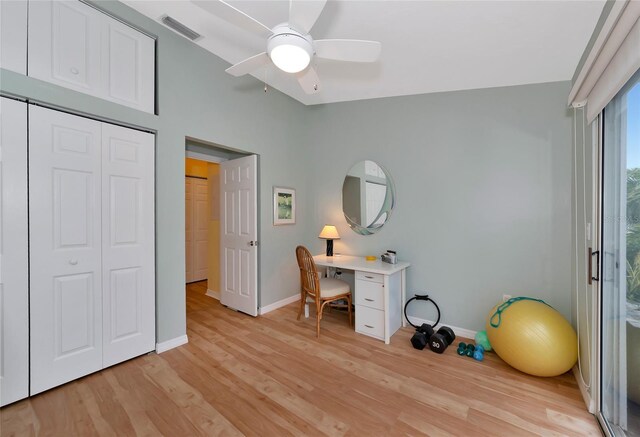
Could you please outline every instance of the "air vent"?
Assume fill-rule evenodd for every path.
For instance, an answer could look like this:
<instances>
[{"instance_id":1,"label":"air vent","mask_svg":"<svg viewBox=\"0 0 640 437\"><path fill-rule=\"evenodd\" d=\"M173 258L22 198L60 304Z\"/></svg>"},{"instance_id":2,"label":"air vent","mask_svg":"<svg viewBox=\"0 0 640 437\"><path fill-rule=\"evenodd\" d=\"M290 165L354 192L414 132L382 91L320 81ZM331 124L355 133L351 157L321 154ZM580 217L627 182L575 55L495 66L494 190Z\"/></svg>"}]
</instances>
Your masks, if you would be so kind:
<instances>
[{"instance_id":1,"label":"air vent","mask_svg":"<svg viewBox=\"0 0 640 437\"><path fill-rule=\"evenodd\" d=\"M189 39L195 41L203 37L200 34L191 29L168 15L161 16L161 21L168 27Z\"/></svg>"}]
</instances>

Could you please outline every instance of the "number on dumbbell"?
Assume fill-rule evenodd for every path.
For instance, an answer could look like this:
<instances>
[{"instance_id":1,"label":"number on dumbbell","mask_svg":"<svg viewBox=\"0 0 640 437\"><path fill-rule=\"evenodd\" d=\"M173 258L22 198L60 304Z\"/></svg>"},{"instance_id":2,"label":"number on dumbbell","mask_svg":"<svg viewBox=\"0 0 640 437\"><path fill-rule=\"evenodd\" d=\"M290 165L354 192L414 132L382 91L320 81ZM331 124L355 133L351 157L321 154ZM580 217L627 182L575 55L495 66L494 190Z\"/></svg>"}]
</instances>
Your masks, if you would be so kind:
<instances>
[{"instance_id":1,"label":"number on dumbbell","mask_svg":"<svg viewBox=\"0 0 640 437\"><path fill-rule=\"evenodd\" d=\"M434 334L430 338L430 346L431 350L437 353L443 353L450 344L452 344L455 339L455 335L449 327L443 326Z\"/></svg>"}]
</instances>

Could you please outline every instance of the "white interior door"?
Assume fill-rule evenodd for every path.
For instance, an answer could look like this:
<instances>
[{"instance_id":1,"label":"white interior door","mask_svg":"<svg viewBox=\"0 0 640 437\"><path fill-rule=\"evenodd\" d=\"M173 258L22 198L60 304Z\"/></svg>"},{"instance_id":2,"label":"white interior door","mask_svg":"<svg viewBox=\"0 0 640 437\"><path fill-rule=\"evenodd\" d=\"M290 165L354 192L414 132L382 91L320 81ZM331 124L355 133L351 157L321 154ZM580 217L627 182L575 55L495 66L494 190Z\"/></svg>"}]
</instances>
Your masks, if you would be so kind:
<instances>
[{"instance_id":1,"label":"white interior door","mask_svg":"<svg viewBox=\"0 0 640 437\"><path fill-rule=\"evenodd\" d=\"M220 163L221 235L221 304L257 317L257 156L252 155Z\"/></svg>"},{"instance_id":2,"label":"white interior door","mask_svg":"<svg viewBox=\"0 0 640 437\"><path fill-rule=\"evenodd\" d=\"M185 177L185 279L187 284L194 281L193 243L194 236L193 227L193 178Z\"/></svg>"},{"instance_id":3,"label":"white interior door","mask_svg":"<svg viewBox=\"0 0 640 437\"><path fill-rule=\"evenodd\" d=\"M28 2L28 72L30 76L84 93L109 100L151 113L154 112L155 70L155 40L148 36L81 1L40 0Z\"/></svg>"},{"instance_id":4,"label":"white interior door","mask_svg":"<svg viewBox=\"0 0 640 437\"><path fill-rule=\"evenodd\" d=\"M209 210L208 187L208 180L194 177L185 177L185 240L186 262L186 283L206 280L208 277L208 231L210 211Z\"/></svg>"},{"instance_id":5,"label":"white interior door","mask_svg":"<svg viewBox=\"0 0 640 437\"><path fill-rule=\"evenodd\" d=\"M31 391L32 395L98 370L102 368L102 290L101 215L101 123L59 112L33 106L29 110L29 181L30 255Z\"/></svg>"},{"instance_id":6,"label":"white interior door","mask_svg":"<svg viewBox=\"0 0 640 437\"><path fill-rule=\"evenodd\" d=\"M208 194L208 181L205 179L194 179L193 188L193 252L193 269L194 281L206 280L208 276L208 232L210 212Z\"/></svg>"},{"instance_id":7,"label":"white interior door","mask_svg":"<svg viewBox=\"0 0 640 437\"><path fill-rule=\"evenodd\" d=\"M27 219L27 104L0 97L0 266L0 407L28 396L29 382L29 355L28 258Z\"/></svg>"},{"instance_id":8,"label":"white interior door","mask_svg":"<svg viewBox=\"0 0 640 437\"><path fill-rule=\"evenodd\" d=\"M102 14L95 9L79 1L29 1L28 52L28 72L30 76L82 92L99 96L103 85L103 67L101 57Z\"/></svg>"},{"instance_id":9,"label":"white interior door","mask_svg":"<svg viewBox=\"0 0 640 437\"><path fill-rule=\"evenodd\" d=\"M104 123L102 127L102 245L103 335L104 339L103 366L107 367L155 349L155 331L154 186L154 151L155 137L151 134Z\"/></svg>"},{"instance_id":10,"label":"white interior door","mask_svg":"<svg viewBox=\"0 0 640 437\"><path fill-rule=\"evenodd\" d=\"M27 0L14 0L10 1L0 1L0 68L11 70L21 74L26 74L27 56Z\"/></svg>"},{"instance_id":11,"label":"white interior door","mask_svg":"<svg viewBox=\"0 0 640 437\"><path fill-rule=\"evenodd\" d=\"M151 113L154 111L155 75L155 40L123 23L102 14L102 58L104 98Z\"/></svg>"}]
</instances>

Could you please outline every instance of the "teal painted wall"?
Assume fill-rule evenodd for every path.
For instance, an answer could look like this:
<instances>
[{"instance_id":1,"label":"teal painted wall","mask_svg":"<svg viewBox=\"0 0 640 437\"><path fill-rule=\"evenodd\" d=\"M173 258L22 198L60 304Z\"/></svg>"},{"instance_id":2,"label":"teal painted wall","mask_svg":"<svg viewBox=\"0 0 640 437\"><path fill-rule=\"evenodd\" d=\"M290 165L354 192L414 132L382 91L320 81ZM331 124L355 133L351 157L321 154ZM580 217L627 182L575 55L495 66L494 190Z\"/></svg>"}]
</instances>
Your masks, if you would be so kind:
<instances>
[{"instance_id":1,"label":"teal painted wall","mask_svg":"<svg viewBox=\"0 0 640 437\"><path fill-rule=\"evenodd\" d=\"M336 242L336 252L378 255L387 249L397 249L400 257L413 263L408 273L408 292L428 291L442 307L444 322L469 329L481 329L487 310L506 293L542 297L568 316L570 312L571 264L571 118L565 107L569 82L423 95L306 107L273 89L265 94L261 84L253 78L234 78L223 72L229 64L118 2L97 2L103 8L158 37L158 116L150 115L0 69L0 90L4 93L25 97L69 110L157 131L156 169L157 213L157 340L165 341L185 334L184 257L184 139L188 137L259 155L260 302L262 307L300 292L293 248L303 242L316 253L324 252L324 241L316 238L325 223L336 223L342 238ZM374 159L390 171L397 188L397 204L390 221L376 236L359 236L348 229L341 212L341 181L353 163L365 159ZM272 227L272 186L294 187L297 191L297 225Z\"/></svg>"},{"instance_id":2,"label":"teal painted wall","mask_svg":"<svg viewBox=\"0 0 640 437\"><path fill-rule=\"evenodd\" d=\"M306 237L306 210L307 168L299 162L307 162L307 150L301 141L304 118L304 106L275 90L265 93L261 84L251 78L234 78L224 72L227 63L119 2L95 2L102 8L157 36L157 87L159 115L154 116L0 69L0 89L3 93L28 98L75 112L91 114L101 118L157 131L156 144L156 213L157 341L162 342L185 334L184 215L184 171L185 137L194 138L259 155L260 170L259 177L259 228L261 244L259 248L261 305L267 305L298 292L298 275L294 253L295 246ZM298 196L298 225L272 227L271 201L273 185L296 187Z\"/></svg>"},{"instance_id":3,"label":"teal painted wall","mask_svg":"<svg viewBox=\"0 0 640 437\"><path fill-rule=\"evenodd\" d=\"M311 154L313 161L308 218L316 222L310 229L319 231L324 223L336 224L341 236L333 249L338 252L362 255L378 255L388 249L396 249L400 258L413 263L407 273L409 293L428 292L441 307L443 322L456 326L476 330L483 329L486 315L504 294L533 296L544 299L570 319L571 257L572 117L565 105L569 86L567 82L432 94L333 104L308 108L313 120ZM397 190L397 203L389 221L377 235L359 236L348 228L341 211L341 189L344 177L353 163L365 159L377 161L391 174ZM415 305L415 315L433 320L427 306ZM322 251L323 243L316 239L308 241L316 253Z\"/></svg>"}]
</instances>

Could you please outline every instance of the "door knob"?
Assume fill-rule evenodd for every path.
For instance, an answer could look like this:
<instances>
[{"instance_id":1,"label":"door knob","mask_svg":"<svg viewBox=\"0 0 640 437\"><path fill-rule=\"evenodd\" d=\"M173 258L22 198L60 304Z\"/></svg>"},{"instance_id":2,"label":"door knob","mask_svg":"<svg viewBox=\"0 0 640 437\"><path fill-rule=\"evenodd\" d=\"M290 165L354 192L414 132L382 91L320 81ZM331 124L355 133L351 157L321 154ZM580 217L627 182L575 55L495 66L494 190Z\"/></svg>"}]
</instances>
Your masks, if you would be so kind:
<instances>
[{"instance_id":1,"label":"door knob","mask_svg":"<svg viewBox=\"0 0 640 437\"><path fill-rule=\"evenodd\" d=\"M251 246L257 246L258 244L258 242L256 241L249 241L248 245Z\"/></svg>"},{"instance_id":2,"label":"door knob","mask_svg":"<svg viewBox=\"0 0 640 437\"><path fill-rule=\"evenodd\" d=\"M70 72L75 75L76 75L80 72L79 71L77 68L73 67L71 69L70 67Z\"/></svg>"},{"instance_id":3,"label":"door knob","mask_svg":"<svg viewBox=\"0 0 640 437\"><path fill-rule=\"evenodd\" d=\"M78 260L76 259L70 259L69 262L70 265L76 265L78 264Z\"/></svg>"}]
</instances>

